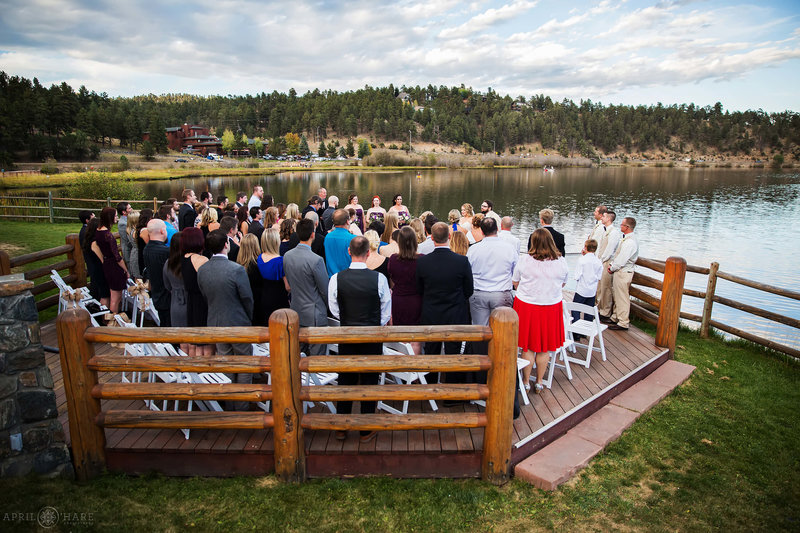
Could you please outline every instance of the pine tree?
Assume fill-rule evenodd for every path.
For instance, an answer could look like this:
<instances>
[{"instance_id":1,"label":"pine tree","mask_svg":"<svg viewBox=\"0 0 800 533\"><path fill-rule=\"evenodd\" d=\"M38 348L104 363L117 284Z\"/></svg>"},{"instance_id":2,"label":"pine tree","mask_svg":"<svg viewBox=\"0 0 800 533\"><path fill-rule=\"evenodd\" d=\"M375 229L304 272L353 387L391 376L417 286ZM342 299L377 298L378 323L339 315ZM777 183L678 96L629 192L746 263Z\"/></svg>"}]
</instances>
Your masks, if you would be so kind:
<instances>
[{"instance_id":1,"label":"pine tree","mask_svg":"<svg viewBox=\"0 0 800 533\"><path fill-rule=\"evenodd\" d=\"M320 141L317 153L318 157L326 157L327 153L326 147L325 146L324 141Z\"/></svg>"},{"instance_id":2,"label":"pine tree","mask_svg":"<svg viewBox=\"0 0 800 533\"><path fill-rule=\"evenodd\" d=\"M352 139L348 138L346 146L346 156L349 157L353 157L355 156L355 152L354 145Z\"/></svg>"},{"instance_id":3,"label":"pine tree","mask_svg":"<svg viewBox=\"0 0 800 533\"><path fill-rule=\"evenodd\" d=\"M310 150L307 139L304 134L303 136L302 134L299 147L299 151L300 155L307 156L310 154Z\"/></svg>"}]
</instances>

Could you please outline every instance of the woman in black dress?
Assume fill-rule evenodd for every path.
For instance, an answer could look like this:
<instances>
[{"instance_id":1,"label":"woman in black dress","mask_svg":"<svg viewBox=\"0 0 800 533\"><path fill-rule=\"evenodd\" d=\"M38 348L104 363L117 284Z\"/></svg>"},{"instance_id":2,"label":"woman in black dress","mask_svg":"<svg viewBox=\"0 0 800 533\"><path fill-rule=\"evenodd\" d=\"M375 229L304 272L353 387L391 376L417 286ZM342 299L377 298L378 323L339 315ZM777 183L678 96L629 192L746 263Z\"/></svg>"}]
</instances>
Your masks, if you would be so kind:
<instances>
[{"instance_id":1,"label":"woman in black dress","mask_svg":"<svg viewBox=\"0 0 800 533\"><path fill-rule=\"evenodd\" d=\"M90 280L90 292L102 305L109 306L110 291L104 276L102 260L92 249L92 244L95 242L97 230L100 226L101 222L99 218L91 218L87 224L87 228L82 245L83 254Z\"/></svg>"},{"instance_id":2,"label":"woman in black dress","mask_svg":"<svg viewBox=\"0 0 800 533\"><path fill-rule=\"evenodd\" d=\"M202 230L192 227L184 229L181 233L181 251L183 255L181 266L181 272L186 293L187 307L187 327L206 327L208 310L206 301L199 287L197 279L197 271L209 260L203 255L204 241ZM214 345L208 344L199 345L188 345L186 352L189 356L196 355L201 356L214 354Z\"/></svg>"},{"instance_id":3,"label":"woman in black dress","mask_svg":"<svg viewBox=\"0 0 800 533\"><path fill-rule=\"evenodd\" d=\"M263 309L262 300L263 280L259 272L256 262L260 252L260 247L257 239L254 234L247 234L241 238L239 253L237 257L237 263L243 266L247 272L248 278L253 296L252 325L257 326L267 326L267 321L266 315Z\"/></svg>"}]
</instances>

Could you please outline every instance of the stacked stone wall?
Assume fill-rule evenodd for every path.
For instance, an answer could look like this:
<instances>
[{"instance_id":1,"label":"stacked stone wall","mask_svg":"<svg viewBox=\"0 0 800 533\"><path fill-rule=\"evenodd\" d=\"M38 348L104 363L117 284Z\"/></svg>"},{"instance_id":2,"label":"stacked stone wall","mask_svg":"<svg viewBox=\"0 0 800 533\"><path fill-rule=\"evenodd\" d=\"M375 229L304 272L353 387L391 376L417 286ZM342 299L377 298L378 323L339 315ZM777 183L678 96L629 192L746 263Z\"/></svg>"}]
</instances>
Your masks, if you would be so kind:
<instances>
[{"instance_id":1,"label":"stacked stone wall","mask_svg":"<svg viewBox=\"0 0 800 533\"><path fill-rule=\"evenodd\" d=\"M63 429L57 418L58 414L52 375L46 363L45 354L40 338L38 315L34 298L29 290L33 283L8 276L0 279L0 477L24 476L33 472L48 476L74 477L74 472Z\"/></svg>"}]
</instances>

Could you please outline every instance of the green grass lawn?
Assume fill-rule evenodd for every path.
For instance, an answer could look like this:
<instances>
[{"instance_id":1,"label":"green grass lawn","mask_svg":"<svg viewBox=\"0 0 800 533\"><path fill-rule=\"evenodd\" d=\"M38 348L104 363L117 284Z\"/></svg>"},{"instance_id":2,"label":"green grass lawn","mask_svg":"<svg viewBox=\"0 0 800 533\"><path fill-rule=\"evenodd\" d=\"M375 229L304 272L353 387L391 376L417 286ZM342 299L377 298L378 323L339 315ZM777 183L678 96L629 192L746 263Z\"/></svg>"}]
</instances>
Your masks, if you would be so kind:
<instances>
[{"instance_id":1,"label":"green grass lawn","mask_svg":"<svg viewBox=\"0 0 800 533\"><path fill-rule=\"evenodd\" d=\"M262 531L527 531L531 530L630 531L747 531L800 530L800 435L797 408L800 403L800 369L796 364L749 344L700 339L694 332L680 331L676 358L698 368L687 382L639 420L572 481L550 494L515 480L500 488L475 480L395 480L386 478L313 480L300 485L281 484L274 477L222 479L106 476L84 483L33 478L0 480L0 517L9 512L37 513L44 505L69 513L91 513L91 523L62 529L85 530L175 531L189 529L201 531L257 530ZM3 530L32 530L31 523L4 521Z\"/></svg>"},{"instance_id":2,"label":"green grass lawn","mask_svg":"<svg viewBox=\"0 0 800 533\"><path fill-rule=\"evenodd\" d=\"M0 222L0 248L13 257L58 246L65 244L65 238L67 234L80 232L81 225L76 216L76 223L58 223L52 224L40 222L4 221ZM56 257L36 262L13 269L14 273L30 270L34 268L63 261L66 257L63 255ZM55 318L58 309L54 306L39 313L41 322ZM58 292L53 290L37 296L37 301ZM33 281L38 284L50 281L49 275ZM59 271L62 276L67 275L68 270Z\"/></svg>"}]
</instances>

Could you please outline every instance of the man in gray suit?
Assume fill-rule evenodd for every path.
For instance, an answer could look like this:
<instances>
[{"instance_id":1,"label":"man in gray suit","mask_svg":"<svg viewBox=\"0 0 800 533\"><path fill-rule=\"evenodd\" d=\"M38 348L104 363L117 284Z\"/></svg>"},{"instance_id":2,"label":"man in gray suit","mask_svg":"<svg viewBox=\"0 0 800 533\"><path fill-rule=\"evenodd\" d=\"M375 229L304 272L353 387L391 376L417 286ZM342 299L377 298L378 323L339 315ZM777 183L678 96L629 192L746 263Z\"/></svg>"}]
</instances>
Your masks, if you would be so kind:
<instances>
[{"instance_id":1,"label":"man in gray suit","mask_svg":"<svg viewBox=\"0 0 800 533\"><path fill-rule=\"evenodd\" d=\"M208 304L208 315L207 326L215 327L251 326L254 300L246 271L243 266L228 259L229 245L227 235L220 230L214 230L209 233L206 239L206 248L213 254L210 260L200 267L197 273L198 284ZM217 353L221 355L252 355L252 346L247 343L216 343ZM252 383L252 374L240 373L233 377L234 382L248 384ZM236 402L231 406L236 410L248 410L249 402Z\"/></svg>"},{"instance_id":2,"label":"man in gray suit","mask_svg":"<svg viewBox=\"0 0 800 533\"><path fill-rule=\"evenodd\" d=\"M314 223L308 219L304 219L297 223L296 229L300 242L295 248L287 252L284 257L284 269L286 278L290 285L292 294L291 309L298 313L301 327L314 327L327 326L327 312L328 278L326 269L323 259L311 250L311 245L315 238ZM301 350L308 355L320 355L326 353L327 345L301 345Z\"/></svg>"}]
</instances>

